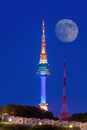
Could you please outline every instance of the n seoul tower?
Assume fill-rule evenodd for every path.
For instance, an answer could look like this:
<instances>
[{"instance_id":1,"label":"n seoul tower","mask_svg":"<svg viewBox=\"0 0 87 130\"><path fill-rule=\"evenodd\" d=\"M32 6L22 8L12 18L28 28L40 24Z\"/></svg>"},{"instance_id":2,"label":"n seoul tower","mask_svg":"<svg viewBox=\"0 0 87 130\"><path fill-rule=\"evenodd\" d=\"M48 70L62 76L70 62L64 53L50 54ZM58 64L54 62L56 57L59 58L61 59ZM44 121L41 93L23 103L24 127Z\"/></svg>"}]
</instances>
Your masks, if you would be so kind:
<instances>
[{"instance_id":1,"label":"n seoul tower","mask_svg":"<svg viewBox=\"0 0 87 130\"><path fill-rule=\"evenodd\" d=\"M38 76L39 75L41 82L41 101L39 105L40 109L47 111L48 111L48 104L46 102L46 79L48 75L50 75L49 67L47 59L46 50L45 34L45 28L44 19L42 22L42 36L41 51L40 58L38 67L37 72Z\"/></svg>"}]
</instances>

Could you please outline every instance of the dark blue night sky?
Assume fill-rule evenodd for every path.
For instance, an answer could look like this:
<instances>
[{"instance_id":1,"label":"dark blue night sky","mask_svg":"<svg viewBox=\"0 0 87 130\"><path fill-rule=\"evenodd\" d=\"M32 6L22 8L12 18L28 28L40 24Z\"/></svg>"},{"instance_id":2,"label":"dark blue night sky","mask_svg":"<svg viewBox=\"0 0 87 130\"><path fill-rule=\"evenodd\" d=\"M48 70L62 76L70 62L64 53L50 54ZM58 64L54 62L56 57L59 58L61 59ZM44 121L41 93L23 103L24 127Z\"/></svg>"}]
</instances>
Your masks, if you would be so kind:
<instances>
[{"instance_id":1,"label":"dark blue night sky","mask_svg":"<svg viewBox=\"0 0 87 130\"><path fill-rule=\"evenodd\" d=\"M46 43L46 47L48 60L50 67L51 75L47 79L47 102L49 105L49 110L53 112L55 116L59 115L62 105L62 100L63 78L63 59L66 58L67 64L67 94L68 104L69 110L71 114L76 113L82 113L87 112L87 1L85 0L28 0L4 0L0 2L0 106L11 104L20 104L24 105L37 106L40 102L40 80L36 74L37 67L39 60L41 48L41 32L42 34L41 25L42 19L46 20L45 21ZM65 18L71 19L77 23L79 29L79 33L77 38L74 42L70 43L64 43L58 40L55 34L55 29L56 23L60 20Z\"/></svg>"}]
</instances>

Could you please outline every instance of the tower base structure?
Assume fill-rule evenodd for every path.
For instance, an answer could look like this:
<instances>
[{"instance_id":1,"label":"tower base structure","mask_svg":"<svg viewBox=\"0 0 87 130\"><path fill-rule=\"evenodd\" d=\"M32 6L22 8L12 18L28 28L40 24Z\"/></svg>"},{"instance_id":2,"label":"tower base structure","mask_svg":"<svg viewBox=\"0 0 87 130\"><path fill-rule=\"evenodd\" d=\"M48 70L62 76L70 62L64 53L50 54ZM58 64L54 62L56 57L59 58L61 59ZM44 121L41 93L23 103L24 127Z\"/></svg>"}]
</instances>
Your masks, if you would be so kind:
<instances>
[{"instance_id":1,"label":"tower base structure","mask_svg":"<svg viewBox=\"0 0 87 130\"><path fill-rule=\"evenodd\" d=\"M59 119L62 120L66 120L70 118L70 114L68 110L67 101L66 96L64 96L62 102L62 109L60 113Z\"/></svg>"},{"instance_id":2,"label":"tower base structure","mask_svg":"<svg viewBox=\"0 0 87 130\"><path fill-rule=\"evenodd\" d=\"M61 120L66 120L70 118L70 113L68 112L61 112L59 118Z\"/></svg>"},{"instance_id":3,"label":"tower base structure","mask_svg":"<svg viewBox=\"0 0 87 130\"><path fill-rule=\"evenodd\" d=\"M44 103L40 103L42 104L39 104L40 109L46 111L48 111L48 104Z\"/></svg>"}]
</instances>

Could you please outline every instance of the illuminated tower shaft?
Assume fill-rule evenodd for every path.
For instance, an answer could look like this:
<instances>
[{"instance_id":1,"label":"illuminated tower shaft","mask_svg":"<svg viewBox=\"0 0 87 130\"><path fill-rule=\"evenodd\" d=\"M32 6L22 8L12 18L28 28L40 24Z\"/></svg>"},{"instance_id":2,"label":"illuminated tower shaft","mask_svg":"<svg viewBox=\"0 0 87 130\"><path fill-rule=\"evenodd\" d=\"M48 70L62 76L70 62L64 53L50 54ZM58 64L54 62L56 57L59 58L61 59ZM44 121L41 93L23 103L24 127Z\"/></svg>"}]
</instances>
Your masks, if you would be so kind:
<instances>
[{"instance_id":1,"label":"illuminated tower shaft","mask_svg":"<svg viewBox=\"0 0 87 130\"><path fill-rule=\"evenodd\" d=\"M49 66L47 60L46 49L45 36L45 32L44 19L42 22L42 39L41 50L40 59L38 67L37 73L40 77L41 81L41 101L39 105L40 107L40 109L42 109L46 111L48 110L48 104L46 102L46 79L47 75L50 75Z\"/></svg>"},{"instance_id":2,"label":"illuminated tower shaft","mask_svg":"<svg viewBox=\"0 0 87 130\"><path fill-rule=\"evenodd\" d=\"M41 79L41 103L47 104L46 103L46 76L40 77Z\"/></svg>"},{"instance_id":3,"label":"illuminated tower shaft","mask_svg":"<svg viewBox=\"0 0 87 130\"><path fill-rule=\"evenodd\" d=\"M67 103L66 92L66 61L64 59L64 76L63 77L64 81L63 92L63 96L62 105L62 109L60 113L59 119L62 120L67 120L70 116L69 112L68 111Z\"/></svg>"}]
</instances>

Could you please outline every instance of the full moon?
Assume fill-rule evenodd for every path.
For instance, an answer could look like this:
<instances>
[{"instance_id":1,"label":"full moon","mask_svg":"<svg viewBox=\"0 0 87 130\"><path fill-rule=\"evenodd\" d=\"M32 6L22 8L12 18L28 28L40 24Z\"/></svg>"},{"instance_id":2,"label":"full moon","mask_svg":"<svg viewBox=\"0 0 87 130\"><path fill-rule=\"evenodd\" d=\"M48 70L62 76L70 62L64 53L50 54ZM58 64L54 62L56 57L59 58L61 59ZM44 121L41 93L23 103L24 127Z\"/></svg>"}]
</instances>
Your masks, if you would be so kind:
<instances>
[{"instance_id":1,"label":"full moon","mask_svg":"<svg viewBox=\"0 0 87 130\"><path fill-rule=\"evenodd\" d=\"M68 42L66 43L72 42L77 38L78 34L78 27L75 22L69 19L64 19L60 20L56 25L55 30L56 35L58 39L64 42Z\"/></svg>"}]
</instances>

